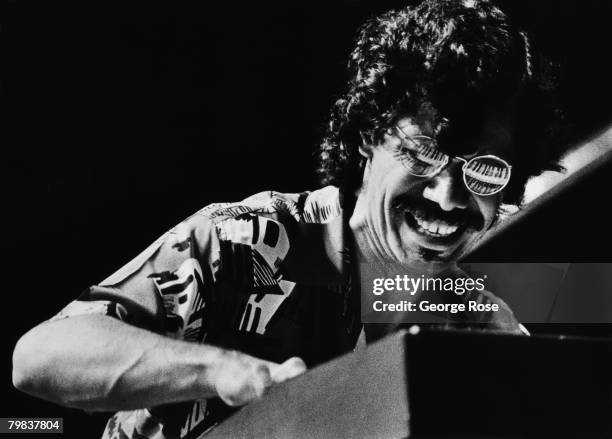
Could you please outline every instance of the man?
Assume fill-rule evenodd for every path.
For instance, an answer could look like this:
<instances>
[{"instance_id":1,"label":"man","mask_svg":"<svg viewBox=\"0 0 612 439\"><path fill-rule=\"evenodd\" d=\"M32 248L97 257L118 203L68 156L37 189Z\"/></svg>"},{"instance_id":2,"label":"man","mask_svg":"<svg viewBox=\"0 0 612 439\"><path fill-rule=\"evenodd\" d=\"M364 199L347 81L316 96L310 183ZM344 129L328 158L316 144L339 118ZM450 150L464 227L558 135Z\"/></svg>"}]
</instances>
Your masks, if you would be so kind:
<instances>
[{"instance_id":1,"label":"man","mask_svg":"<svg viewBox=\"0 0 612 439\"><path fill-rule=\"evenodd\" d=\"M260 193L241 202L208 206L172 229L121 270L85 292L50 321L41 324L22 337L15 349L13 380L18 389L58 403L87 410L120 410L108 422L104 437L188 438L196 436L228 415L230 408L260 397L270 385L281 382L354 347L362 329L359 314L360 266L401 267L407 271L457 276L456 262L496 221L502 201L518 203L525 180L553 163L561 151L551 149L550 141L558 116L527 37L514 28L500 10L486 1L434 1L388 13L365 24L349 61L350 78L347 91L335 104L320 151L320 170L324 189L298 194ZM497 303L502 310L475 326L520 334L520 326L505 304L484 291L476 296L481 303ZM441 319L441 324L473 323ZM371 330L369 338L377 338L381 331Z\"/></svg>"}]
</instances>

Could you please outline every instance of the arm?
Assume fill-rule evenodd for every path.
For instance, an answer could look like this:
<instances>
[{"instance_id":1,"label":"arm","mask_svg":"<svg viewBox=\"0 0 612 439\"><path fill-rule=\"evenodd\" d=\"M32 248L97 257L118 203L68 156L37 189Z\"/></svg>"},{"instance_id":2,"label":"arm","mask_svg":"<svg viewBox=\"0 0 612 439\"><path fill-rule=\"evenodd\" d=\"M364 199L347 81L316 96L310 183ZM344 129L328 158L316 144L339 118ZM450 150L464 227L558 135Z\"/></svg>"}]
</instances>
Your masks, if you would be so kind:
<instances>
[{"instance_id":1,"label":"arm","mask_svg":"<svg viewBox=\"0 0 612 439\"><path fill-rule=\"evenodd\" d=\"M41 324L30 331L19 340L13 356L13 381L15 386L25 392L64 405L89 410L124 410L216 396L220 396L228 405L240 405L261 396L268 386L302 373L306 368L300 359L291 359L280 365L233 351L171 339L124 323L109 317L98 315L84 315Z\"/></svg>"},{"instance_id":2,"label":"arm","mask_svg":"<svg viewBox=\"0 0 612 439\"><path fill-rule=\"evenodd\" d=\"M16 387L30 394L62 404L89 410L119 410L148 407L161 404L219 396L230 405L240 405L260 396L269 385L292 377L304 371L304 363L298 359L291 359L280 365L235 352L197 343L178 340L154 332L162 332L164 308L171 304L178 313L197 310L202 287L199 282L183 282L184 279L193 279L209 267L214 236L209 224L196 217L189 223L182 225L102 284L106 286L92 288L53 319L37 326L19 340L13 355L13 382ZM170 293L162 297L154 280L161 271L174 280L169 283L186 285L175 301ZM180 314L184 322L190 321L189 315Z\"/></svg>"}]
</instances>

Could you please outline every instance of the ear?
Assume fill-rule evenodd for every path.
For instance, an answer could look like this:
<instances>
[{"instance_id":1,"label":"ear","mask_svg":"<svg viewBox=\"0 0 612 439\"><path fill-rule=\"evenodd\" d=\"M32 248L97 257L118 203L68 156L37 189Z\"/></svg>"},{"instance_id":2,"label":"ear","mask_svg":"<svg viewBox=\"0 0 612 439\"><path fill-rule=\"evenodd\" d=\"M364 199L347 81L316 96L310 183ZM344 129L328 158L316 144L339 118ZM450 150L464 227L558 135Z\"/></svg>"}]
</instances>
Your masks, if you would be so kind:
<instances>
[{"instance_id":1,"label":"ear","mask_svg":"<svg viewBox=\"0 0 612 439\"><path fill-rule=\"evenodd\" d=\"M360 133L361 140L361 144L358 148L360 153L363 157L367 159L371 158L373 149L373 146L368 141L362 133Z\"/></svg>"},{"instance_id":2,"label":"ear","mask_svg":"<svg viewBox=\"0 0 612 439\"><path fill-rule=\"evenodd\" d=\"M370 145L366 143L362 143L359 147L359 152L363 157L367 159L371 158L372 154L373 147Z\"/></svg>"}]
</instances>

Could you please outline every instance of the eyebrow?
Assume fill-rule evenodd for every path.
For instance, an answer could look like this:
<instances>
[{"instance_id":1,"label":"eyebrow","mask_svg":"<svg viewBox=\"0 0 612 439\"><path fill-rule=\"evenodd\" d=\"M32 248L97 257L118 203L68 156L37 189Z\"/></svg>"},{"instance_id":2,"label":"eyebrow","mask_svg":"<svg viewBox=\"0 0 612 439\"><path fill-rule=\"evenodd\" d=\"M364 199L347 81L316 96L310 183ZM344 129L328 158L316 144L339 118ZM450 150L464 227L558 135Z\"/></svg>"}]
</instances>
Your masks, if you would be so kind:
<instances>
[{"instance_id":1,"label":"eyebrow","mask_svg":"<svg viewBox=\"0 0 612 439\"><path fill-rule=\"evenodd\" d=\"M420 134L416 134L411 136L405 133L402 126L398 124L394 124L395 128L401 132L404 137L402 140L404 140L408 138L413 139L421 137L422 138L430 139L435 143L435 147L441 152L447 155L451 159L462 159L468 161L475 157L481 156L490 155L497 157L511 164L511 160L507 156L507 154L499 154L499 152L492 150L490 146L490 142L485 142L487 147L483 149L478 149L471 153L467 154L452 154L439 148L439 142L434 138L426 135Z\"/></svg>"}]
</instances>

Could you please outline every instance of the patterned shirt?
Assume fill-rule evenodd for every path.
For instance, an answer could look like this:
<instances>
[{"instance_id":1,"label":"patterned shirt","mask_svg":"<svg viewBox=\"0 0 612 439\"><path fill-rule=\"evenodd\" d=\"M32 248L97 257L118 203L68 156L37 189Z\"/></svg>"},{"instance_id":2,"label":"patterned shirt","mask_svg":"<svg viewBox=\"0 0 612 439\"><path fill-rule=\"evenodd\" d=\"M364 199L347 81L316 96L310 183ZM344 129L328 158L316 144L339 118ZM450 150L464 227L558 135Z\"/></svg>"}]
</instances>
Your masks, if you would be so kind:
<instances>
[{"instance_id":1,"label":"patterned shirt","mask_svg":"<svg viewBox=\"0 0 612 439\"><path fill-rule=\"evenodd\" d=\"M330 186L316 191L293 194L263 192L236 203L212 204L199 211L162 236L132 261L98 285L90 288L52 319L58 319L83 314L104 314L167 336L196 343L205 343L236 350L264 359L280 363L293 356L300 356L310 368L354 348L361 331L358 288L352 285L350 239L346 239L348 225L343 213L342 199L337 188ZM195 438L230 414L233 410L215 398L143 409L118 412L109 419L103 439L135 438L154 439ZM503 324L497 326L506 331L518 332L518 324L505 304L507 311ZM139 304L138 298L154 298L158 303L156 315ZM496 300L491 294L486 300Z\"/></svg>"}]
</instances>

